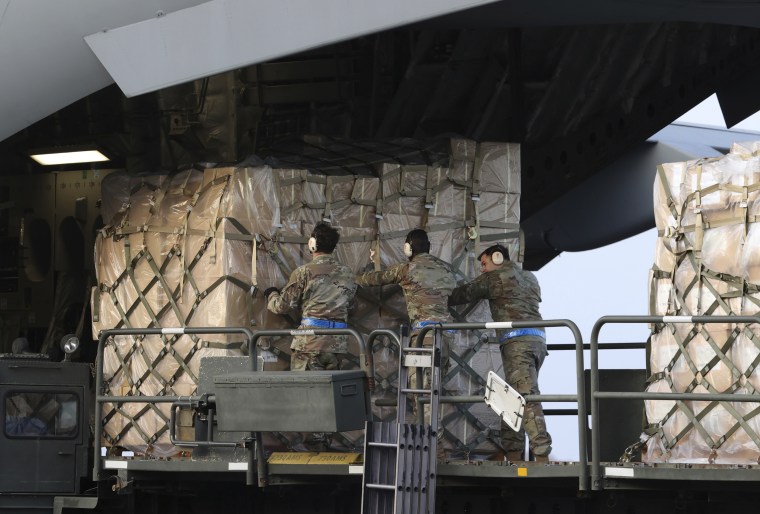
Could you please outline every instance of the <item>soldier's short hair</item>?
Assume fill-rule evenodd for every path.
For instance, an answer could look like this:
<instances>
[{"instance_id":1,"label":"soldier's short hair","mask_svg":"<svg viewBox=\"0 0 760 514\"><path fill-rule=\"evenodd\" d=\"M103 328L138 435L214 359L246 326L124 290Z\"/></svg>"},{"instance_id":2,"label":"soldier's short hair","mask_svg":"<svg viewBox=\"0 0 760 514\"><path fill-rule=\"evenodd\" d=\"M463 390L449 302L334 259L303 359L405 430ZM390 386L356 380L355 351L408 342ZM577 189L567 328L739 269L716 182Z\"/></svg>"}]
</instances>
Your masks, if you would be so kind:
<instances>
[{"instance_id":1,"label":"soldier's short hair","mask_svg":"<svg viewBox=\"0 0 760 514\"><path fill-rule=\"evenodd\" d=\"M319 222L314 228L310 236L315 238L317 242L317 251L325 253L332 253L337 245L340 238L340 234L339 231L328 224L324 222Z\"/></svg>"},{"instance_id":2,"label":"soldier's short hair","mask_svg":"<svg viewBox=\"0 0 760 514\"><path fill-rule=\"evenodd\" d=\"M421 229L414 229L408 233L405 241L411 245L414 256L419 253L429 253L431 245L426 231Z\"/></svg>"},{"instance_id":3,"label":"soldier's short hair","mask_svg":"<svg viewBox=\"0 0 760 514\"><path fill-rule=\"evenodd\" d=\"M477 256L479 261L484 255L489 257L496 252L500 252L503 257L503 261L505 262L509 261L509 252L505 247L500 244L496 244L487 248Z\"/></svg>"}]
</instances>

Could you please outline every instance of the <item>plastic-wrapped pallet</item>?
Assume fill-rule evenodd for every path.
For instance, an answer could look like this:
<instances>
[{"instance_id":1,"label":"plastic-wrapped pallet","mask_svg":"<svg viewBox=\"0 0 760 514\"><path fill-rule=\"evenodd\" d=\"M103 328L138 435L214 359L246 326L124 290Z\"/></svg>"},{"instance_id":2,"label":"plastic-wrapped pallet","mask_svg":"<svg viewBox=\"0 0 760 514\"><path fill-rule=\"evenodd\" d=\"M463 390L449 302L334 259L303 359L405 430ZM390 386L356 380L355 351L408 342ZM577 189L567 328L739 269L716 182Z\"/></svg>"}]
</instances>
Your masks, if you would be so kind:
<instances>
[{"instance_id":1,"label":"plastic-wrapped pallet","mask_svg":"<svg viewBox=\"0 0 760 514\"><path fill-rule=\"evenodd\" d=\"M112 213L96 242L98 288L93 291L94 337L104 328L200 326L213 327L294 328L299 313L283 317L267 312L260 290L284 285L293 269L310 259L305 243L314 224L325 219L341 231L336 256L356 273L373 266L388 266L404 259L401 250L406 232L419 226L429 230L433 254L453 263L463 278L472 279L477 273L477 252L496 241L509 246L513 260L520 260L518 239L520 174L518 145L451 140L424 144L407 140L385 144L332 142L308 145L309 150L263 162L252 158L249 165L134 177L114 173L103 186L104 213ZM201 357L208 355L240 355L243 350L239 336L201 336L118 337L105 350L105 377L110 394L187 395L195 393ZM104 406L104 444L167 457L178 451L168 441L168 408L141 404L109 405ZM485 406L445 405L446 449L475 456L496 450L499 421ZM479 334L458 334L455 351L464 357L443 382L448 394L481 395L487 370L501 367L498 348L489 346ZM361 289L350 325L366 335L375 328L395 328L408 321L403 297L397 287ZM373 349L376 368L377 396L395 397L398 350L384 338L377 339ZM290 337L261 338L259 351L267 370L289 369ZM300 434L275 434L267 439L268 448L302 448ZM335 434L332 449L361 448L360 433ZM469 320L491 320L484 303L469 313ZM376 417L394 417L392 408L375 408ZM379 255L374 264L369 260L371 248ZM356 346L351 360L358 366Z\"/></svg>"},{"instance_id":2,"label":"plastic-wrapped pallet","mask_svg":"<svg viewBox=\"0 0 760 514\"><path fill-rule=\"evenodd\" d=\"M760 217L760 160L757 143L734 144L725 157L666 164L659 166L654 191L655 219L658 231L654 265L650 274L650 315L757 315L760 311L760 228L756 222ZM708 324L666 324L653 327L650 343L648 392L675 392L757 394L760 389L760 378L756 369L760 352L760 326L728 323ZM702 401L645 401L649 437L643 457L646 462L667 462L756 464L760 456L760 406L754 403Z\"/></svg>"}]
</instances>

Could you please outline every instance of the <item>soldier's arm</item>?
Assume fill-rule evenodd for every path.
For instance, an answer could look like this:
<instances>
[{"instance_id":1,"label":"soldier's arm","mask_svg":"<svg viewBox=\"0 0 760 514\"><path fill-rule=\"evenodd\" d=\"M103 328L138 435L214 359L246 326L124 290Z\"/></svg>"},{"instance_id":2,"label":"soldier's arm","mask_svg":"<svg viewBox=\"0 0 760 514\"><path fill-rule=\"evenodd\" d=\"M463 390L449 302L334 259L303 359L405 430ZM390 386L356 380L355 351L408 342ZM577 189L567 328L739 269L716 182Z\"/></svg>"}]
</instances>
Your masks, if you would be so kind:
<instances>
[{"instance_id":1,"label":"soldier's arm","mask_svg":"<svg viewBox=\"0 0 760 514\"><path fill-rule=\"evenodd\" d=\"M349 311L354 309L358 306L356 290L357 290L357 286L354 284L351 285L354 286L349 288L349 298L350 296L349 302L347 307Z\"/></svg>"},{"instance_id":2,"label":"soldier's arm","mask_svg":"<svg viewBox=\"0 0 760 514\"><path fill-rule=\"evenodd\" d=\"M400 283L403 270L405 265L402 263L393 266L387 270L381 271L375 271L362 273L356 276L356 284L363 287L374 286L379 286L383 285L396 284Z\"/></svg>"},{"instance_id":3,"label":"soldier's arm","mask_svg":"<svg viewBox=\"0 0 760 514\"><path fill-rule=\"evenodd\" d=\"M356 295L357 291L357 285L355 281L355 277L350 268L346 268L342 280L343 282L341 286L344 291L345 291L348 298L348 302L347 309L350 310L354 309L357 305Z\"/></svg>"},{"instance_id":4,"label":"soldier's arm","mask_svg":"<svg viewBox=\"0 0 760 514\"><path fill-rule=\"evenodd\" d=\"M484 273L471 282L457 287L453 291L449 298L449 305L458 305L467 304L476 301L489 298L489 289L487 286L487 281L484 279L485 275Z\"/></svg>"},{"instance_id":5,"label":"soldier's arm","mask_svg":"<svg viewBox=\"0 0 760 514\"><path fill-rule=\"evenodd\" d=\"M291 275L287 284L285 285L280 293L274 292L270 295L269 301L267 305L267 309L272 312L278 314L284 314L292 310L298 309L304 288L304 274L302 268L297 268Z\"/></svg>"}]
</instances>

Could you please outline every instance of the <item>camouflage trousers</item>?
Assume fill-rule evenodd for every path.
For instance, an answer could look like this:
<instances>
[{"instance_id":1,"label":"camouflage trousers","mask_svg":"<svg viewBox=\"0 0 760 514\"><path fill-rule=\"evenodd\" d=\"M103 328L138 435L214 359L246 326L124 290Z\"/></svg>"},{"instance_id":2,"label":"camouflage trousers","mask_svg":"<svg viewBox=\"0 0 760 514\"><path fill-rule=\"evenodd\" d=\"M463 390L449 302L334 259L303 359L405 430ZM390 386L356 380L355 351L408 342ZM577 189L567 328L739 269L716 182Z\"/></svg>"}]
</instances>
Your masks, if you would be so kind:
<instances>
[{"instance_id":1,"label":"camouflage trousers","mask_svg":"<svg viewBox=\"0 0 760 514\"><path fill-rule=\"evenodd\" d=\"M345 354L339 353L312 351L300 351L292 350L290 371L308 371L331 370L338 370L342 369L347 365L348 361Z\"/></svg>"},{"instance_id":2,"label":"camouflage trousers","mask_svg":"<svg viewBox=\"0 0 760 514\"><path fill-rule=\"evenodd\" d=\"M538 382L538 373L547 354L546 346L543 341L511 341L501 345L501 354L506 382L522 395L535 394L540 394ZM520 432L515 432L502 421L501 440L503 448L507 451L525 451L525 436L527 432L531 451L534 455L548 456L551 451L552 440L547 430L546 423L541 403L526 403L523 422Z\"/></svg>"},{"instance_id":3,"label":"camouflage trousers","mask_svg":"<svg viewBox=\"0 0 760 514\"><path fill-rule=\"evenodd\" d=\"M339 370L347 366L349 362L346 358L346 354L339 353L312 351L305 351L305 352L293 350L291 356L291 371L306 371ZM332 438L332 434L319 432L305 432L300 434L302 439L301 444L304 446L298 450L325 452L330 448Z\"/></svg>"}]
</instances>

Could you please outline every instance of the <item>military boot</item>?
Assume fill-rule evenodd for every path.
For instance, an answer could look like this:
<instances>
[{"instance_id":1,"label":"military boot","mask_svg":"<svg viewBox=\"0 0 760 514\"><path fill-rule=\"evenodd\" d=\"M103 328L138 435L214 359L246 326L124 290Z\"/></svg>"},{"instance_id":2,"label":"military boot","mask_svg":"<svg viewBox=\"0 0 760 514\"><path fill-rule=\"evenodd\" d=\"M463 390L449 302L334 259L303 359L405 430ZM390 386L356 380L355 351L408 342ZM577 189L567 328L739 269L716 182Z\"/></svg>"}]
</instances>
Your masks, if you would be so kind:
<instances>
[{"instance_id":1,"label":"military boot","mask_svg":"<svg viewBox=\"0 0 760 514\"><path fill-rule=\"evenodd\" d=\"M549 462L549 457L546 455L536 455L535 454L534 459L536 463L544 464L548 464Z\"/></svg>"},{"instance_id":2,"label":"military boot","mask_svg":"<svg viewBox=\"0 0 760 514\"><path fill-rule=\"evenodd\" d=\"M514 463L519 462L525 462L524 452L519 450L508 450L506 453L507 460Z\"/></svg>"}]
</instances>

